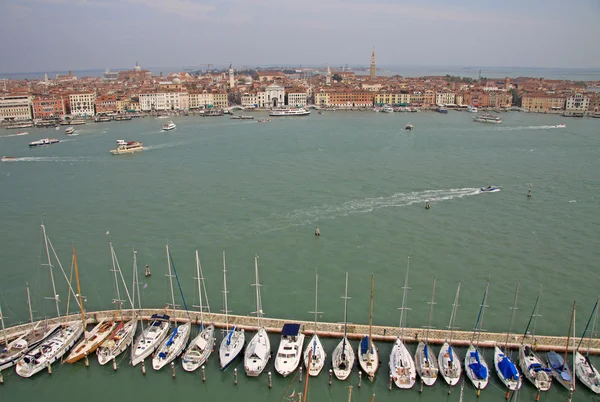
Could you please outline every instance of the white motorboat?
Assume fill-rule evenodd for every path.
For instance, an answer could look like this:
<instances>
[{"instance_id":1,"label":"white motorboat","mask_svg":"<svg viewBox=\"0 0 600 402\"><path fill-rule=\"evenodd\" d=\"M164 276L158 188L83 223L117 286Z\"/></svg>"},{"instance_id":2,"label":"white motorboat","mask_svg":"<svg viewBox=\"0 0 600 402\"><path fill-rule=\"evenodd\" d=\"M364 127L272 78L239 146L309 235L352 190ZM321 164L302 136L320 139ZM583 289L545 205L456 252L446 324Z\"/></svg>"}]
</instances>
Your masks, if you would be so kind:
<instances>
[{"instance_id":1,"label":"white motorboat","mask_svg":"<svg viewBox=\"0 0 600 402\"><path fill-rule=\"evenodd\" d=\"M269 116L277 117L288 116L305 116L310 114L311 112L301 107L299 108L290 108L274 109L269 112Z\"/></svg>"},{"instance_id":2,"label":"white motorboat","mask_svg":"<svg viewBox=\"0 0 600 402\"><path fill-rule=\"evenodd\" d=\"M390 375L398 388L405 389L409 389L414 386L416 379L416 367L411 355L403 341L404 330L406 322L406 304L408 285L409 265L410 257L407 258L407 266L403 290L403 294L400 321L400 334L396 340L390 354L390 360L389 365L390 371Z\"/></svg>"},{"instance_id":3,"label":"white motorboat","mask_svg":"<svg viewBox=\"0 0 600 402\"><path fill-rule=\"evenodd\" d=\"M370 305L369 335L363 337L358 347L358 360L361 368L368 377L370 381L373 381L379 365L378 351L372 339L372 328L373 306L374 280L374 275L372 275Z\"/></svg>"},{"instance_id":4,"label":"white motorboat","mask_svg":"<svg viewBox=\"0 0 600 402\"><path fill-rule=\"evenodd\" d=\"M245 371L248 376L256 376L260 375L268 363L271 356L271 349L269 337L262 320L263 316L263 312L259 280L258 271L258 256L255 256L255 279L256 281L254 285L256 290L256 311L255 313L258 319L259 329L250 341L247 346L244 357L244 365Z\"/></svg>"},{"instance_id":5,"label":"white motorboat","mask_svg":"<svg viewBox=\"0 0 600 402\"><path fill-rule=\"evenodd\" d=\"M167 335L170 326L169 321L170 317L165 314L153 314L149 324L146 328L143 328L142 332L136 339L131 351L131 364L135 366L153 354Z\"/></svg>"},{"instance_id":6,"label":"white motorboat","mask_svg":"<svg viewBox=\"0 0 600 402\"><path fill-rule=\"evenodd\" d=\"M69 128L65 129L65 134L68 135L73 134L75 130L75 128L73 127L67 127Z\"/></svg>"},{"instance_id":7,"label":"white motorboat","mask_svg":"<svg viewBox=\"0 0 600 402\"><path fill-rule=\"evenodd\" d=\"M473 121L477 122L488 123L499 124L503 121L497 116L495 116L485 113L477 116L473 116Z\"/></svg>"},{"instance_id":8,"label":"white motorboat","mask_svg":"<svg viewBox=\"0 0 600 402\"><path fill-rule=\"evenodd\" d=\"M480 351L479 346L481 331L489 286L489 282L488 280L486 287L474 329L470 344L465 355L465 361L464 365L467 376L475 388L479 391L483 389L488 385L489 377L489 369L482 352Z\"/></svg>"},{"instance_id":9,"label":"white motorboat","mask_svg":"<svg viewBox=\"0 0 600 402\"><path fill-rule=\"evenodd\" d=\"M585 337L587 330L591 321L593 322L589 337L587 350L585 356L578 351L575 353L574 363L575 372L580 381L593 392L600 395L600 374L589 358L589 352L593 335L594 334L597 321L597 316L599 299L597 299L587 324L577 348L579 350Z\"/></svg>"},{"instance_id":10,"label":"white motorboat","mask_svg":"<svg viewBox=\"0 0 600 402\"><path fill-rule=\"evenodd\" d=\"M472 113L476 113L478 112L478 108L474 106L469 105L468 107L467 105L467 111Z\"/></svg>"},{"instance_id":11,"label":"white motorboat","mask_svg":"<svg viewBox=\"0 0 600 402\"><path fill-rule=\"evenodd\" d=\"M164 131L168 131L172 130L176 128L176 126L173 121L169 121L163 125L162 130Z\"/></svg>"},{"instance_id":12,"label":"white motorboat","mask_svg":"<svg viewBox=\"0 0 600 402\"><path fill-rule=\"evenodd\" d=\"M206 300L206 308L210 314L210 309L209 305L203 276L200 261L198 256L198 252L196 249L196 276L198 287L199 298L200 322L200 327L198 335L192 341L188 347L182 358L182 365L185 371L191 372L195 370L206 362L212 352L215 343L214 326L212 323L205 327L204 318L203 294L202 289L204 289L204 297Z\"/></svg>"},{"instance_id":13,"label":"white motorboat","mask_svg":"<svg viewBox=\"0 0 600 402\"><path fill-rule=\"evenodd\" d=\"M419 342L415 355L415 362L416 370L425 385L430 386L434 385L437 379L439 373L437 359L430 347L428 343L429 335L429 331L431 328L431 322L433 310L436 284L436 280L434 278L432 294L430 305L429 315L425 339Z\"/></svg>"},{"instance_id":14,"label":"white motorboat","mask_svg":"<svg viewBox=\"0 0 600 402\"><path fill-rule=\"evenodd\" d=\"M159 370L166 365L170 363L182 353L188 342L191 330L191 320L179 281L175 266L167 243L166 248L166 253L168 269L168 274L171 297L171 304L169 305L174 311L176 307L174 298L173 283L173 277L175 277L181 294L183 303L188 319L188 321L181 325L176 321L173 331L168 335L158 348L153 358L152 363L154 370Z\"/></svg>"},{"instance_id":15,"label":"white motorboat","mask_svg":"<svg viewBox=\"0 0 600 402\"><path fill-rule=\"evenodd\" d=\"M275 368L278 373L285 377L294 371L298 366L300 362L302 354L302 349L304 341L305 335L300 332L300 324L292 323L285 323L281 332L281 338L277 355L275 359Z\"/></svg>"},{"instance_id":16,"label":"white motorboat","mask_svg":"<svg viewBox=\"0 0 600 402\"><path fill-rule=\"evenodd\" d=\"M393 107L387 105L383 107L382 107L380 111L383 113L393 113L394 111Z\"/></svg>"},{"instance_id":17,"label":"white motorboat","mask_svg":"<svg viewBox=\"0 0 600 402\"><path fill-rule=\"evenodd\" d=\"M306 348L304 354L304 362L305 366L308 371L310 376L318 376L324 366L326 358L326 354L322 344L317 333L317 315L322 313L318 311L318 274L316 274L315 291L315 308L313 312L314 316L314 334Z\"/></svg>"},{"instance_id":18,"label":"white motorboat","mask_svg":"<svg viewBox=\"0 0 600 402\"><path fill-rule=\"evenodd\" d=\"M42 139L30 142L29 145L30 147L47 145L54 144L59 142L59 140L54 138L46 138Z\"/></svg>"},{"instance_id":19,"label":"white motorboat","mask_svg":"<svg viewBox=\"0 0 600 402\"><path fill-rule=\"evenodd\" d=\"M440 373L448 385L453 386L457 384L460 379L462 370L460 361L457 354L452 346L452 339L454 332L454 325L459 298L461 284L459 282L454 302L449 325L450 333L450 339L444 343L439 353L438 358Z\"/></svg>"},{"instance_id":20,"label":"white motorboat","mask_svg":"<svg viewBox=\"0 0 600 402\"><path fill-rule=\"evenodd\" d=\"M239 355L245 343L245 334L243 329L237 329L236 326L229 327L228 318L229 311L227 304L226 268L225 253L223 250L223 260L224 288L223 292L224 298L224 310L226 326L225 330L225 334L220 345L219 352L219 356L221 369L225 370Z\"/></svg>"},{"instance_id":21,"label":"white motorboat","mask_svg":"<svg viewBox=\"0 0 600 402\"><path fill-rule=\"evenodd\" d=\"M130 141L118 140L116 149L110 150L110 153L114 155L128 154L144 150L143 143L136 141Z\"/></svg>"},{"instance_id":22,"label":"white motorboat","mask_svg":"<svg viewBox=\"0 0 600 402\"><path fill-rule=\"evenodd\" d=\"M503 350L495 344L494 351L494 365L499 378L510 391L514 391L520 388L522 384L522 381L516 364L508 353L508 340L512 328L512 324L517 307L516 307L520 282L518 282L516 287L514 299L511 310L511 314Z\"/></svg>"},{"instance_id":23,"label":"white motorboat","mask_svg":"<svg viewBox=\"0 0 600 402\"><path fill-rule=\"evenodd\" d=\"M332 356L332 361L333 371L337 379L342 380L347 379L351 372L355 362L355 355L351 345L347 337L347 302L349 298L347 294L348 288L348 274L346 271L346 281L344 301L344 334L343 338L333 351Z\"/></svg>"}]
</instances>

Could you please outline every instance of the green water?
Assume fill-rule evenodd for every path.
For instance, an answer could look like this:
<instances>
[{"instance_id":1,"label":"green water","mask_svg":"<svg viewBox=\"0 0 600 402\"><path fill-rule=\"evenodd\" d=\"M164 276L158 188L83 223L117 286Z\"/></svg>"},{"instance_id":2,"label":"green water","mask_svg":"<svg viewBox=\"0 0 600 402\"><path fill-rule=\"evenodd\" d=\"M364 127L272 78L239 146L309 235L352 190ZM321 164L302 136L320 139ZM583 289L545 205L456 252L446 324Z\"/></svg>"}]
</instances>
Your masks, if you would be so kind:
<instances>
[{"instance_id":1,"label":"green water","mask_svg":"<svg viewBox=\"0 0 600 402\"><path fill-rule=\"evenodd\" d=\"M425 326L433 278L438 278L433 326L447 326L457 283L463 281L456 326L469 330L474 324L487 278L492 277L483 327L490 331L506 331L516 280L522 282L514 331L524 332L540 285L544 290L536 333L566 336L572 301L577 300L577 332L581 334L597 295L600 227L599 180L600 120L513 113L501 115L504 121L500 126L471 123L471 114L336 112L299 118L274 119L267 124L227 118L175 117L176 131L160 132L164 120L150 119L76 126L77 136L67 138L62 130L29 128L27 136L13 136L7 129L0 138L0 154L19 157L18 162L0 162L1 302L8 324L28 319L24 285L30 283L36 317L56 315L53 303L43 298L52 294L39 230L42 221L68 275L72 244L76 246L87 310L112 308L113 289L108 240L112 239L126 278L131 278L132 246L137 250L140 269L148 263L154 272L141 296L144 307L163 307L169 298L164 244L169 244L188 305L196 304L194 250L199 251L213 311L222 309L222 249L226 249L230 310L244 316L254 311L253 256L258 254L264 312L271 317L309 320L314 301L314 273L319 272L321 320L334 322L343 320L344 272L350 272L348 316L351 322L368 323L370 278L375 273L374 324L397 325L407 256L411 256L408 326ZM4 373L6 383L0 390L1 400L40 398L50 401L74 400L84 394L90 402L118 396L135 400L163 400L176 396L226 400L237 397L248 401L279 401L291 381L274 374L273 389L268 389L266 375L248 380L239 362L239 384L234 387L232 368L223 374L214 355L207 366L207 382L180 369L174 381L168 369L143 375L123 360L116 375L111 367L55 365L53 377L42 372L32 380L21 379L12 372ZM310 382L310 401L346 401L347 385L355 385L353 400L408 400L459 400L459 387L449 397L441 381L423 392L387 390L391 344L379 344L382 363L377 380L357 389L358 372L346 383L335 381L329 388L326 372ZM148 150L135 155L110 156L117 139L142 141ZM503 400L504 393L494 372L479 401ZM29 149L28 142L53 135L62 141L57 145ZM556 383L540 400L566 400L566 392ZM57 285L64 312L67 295L65 282L56 271ZM526 383L519 394L521 400L534 400L533 387ZM582 384L573 400L595 400ZM499 193L479 194L479 186L501 185ZM472 386L465 384L465 401L476 399ZM325 341L329 358L337 340ZM403 130L408 121L416 127L412 133ZM312 234L317 224L323 233L318 239ZM487 363L492 366L492 352L487 350ZM425 200L431 201L432 210L424 210ZM287 393L303 387L295 382ZM549 127L564 122L568 128ZM533 198L525 197L530 184ZM273 353L279 341L272 337Z\"/></svg>"}]
</instances>

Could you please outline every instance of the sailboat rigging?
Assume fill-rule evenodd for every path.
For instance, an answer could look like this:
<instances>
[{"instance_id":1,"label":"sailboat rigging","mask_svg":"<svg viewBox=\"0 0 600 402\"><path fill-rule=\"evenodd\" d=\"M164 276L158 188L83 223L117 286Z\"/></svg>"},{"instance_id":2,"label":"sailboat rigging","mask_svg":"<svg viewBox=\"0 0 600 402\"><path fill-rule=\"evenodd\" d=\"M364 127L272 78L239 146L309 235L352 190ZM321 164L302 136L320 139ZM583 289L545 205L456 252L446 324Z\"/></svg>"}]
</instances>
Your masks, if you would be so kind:
<instances>
[{"instance_id":1,"label":"sailboat rigging","mask_svg":"<svg viewBox=\"0 0 600 402\"><path fill-rule=\"evenodd\" d=\"M571 392L574 392L575 388L575 381L568 363L568 349L571 336L571 329L573 328L575 317L576 302L574 301L571 314L568 333L565 348L564 357L554 351L550 351L546 354L548 367L549 367L554 378L561 384Z\"/></svg>"},{"instance_id":2,"label":"sailboat rigging","mask_svg":"<svg viewBox=\"0 0 600 402\"><path fill-rule=\"evenodd\" d=\"M497 345L494 346L494 363L497 375L507 388L510 391L515 391L521 387L522 383L520 375L516 365L509 354L508 345L509 335L511 332L515 313L517 309L517 302L520 282L517 282L512 308L503 350Z\"/></svg>"},{"instance_id":3,"label":"sailboat rigging","mask_svg":"<svg viewBox=\"0 0 600 402\"><path fill-rule=\"evenodd\" d=\"M348 295L348 274L346 271L345 282L344 309L344 334L343 338L333 351L332 358L333 371L335 375L339 380L346 380L350 374L355 362L355 355L347 336L347 303L349 298Z\"/></svg>"},{"instance_id":4,"label":"sailboat rigging","mask_svg":"<svg viewBox=\"0 0 600 402\"><path fill-rule=\"evenodd\" d=\"M263 311L258 271L258 256L255 255L254 261L255 263L255 283L251 286L254 286L256 291L256 309L255 313L257 317L259 328L257 332L249 342L244 355L244 365L245 371L248 376L256 376L260 375L268 363L271 356L271 347L269 338L263 322Z\"/></svg>"},{"instance_id":5,"label":"sailboat rigging","mask_svg":"<svg viewBox=\"0 0 600 402\"><path fill-rule=\"evenodd\" d=\"M436 279L434 278L433 284L432 297L430 303L429 301L430 306L428 319L428 323L426 328L425 339L420 341L415 355L416 370L426 386L433 386L437 379L439 370L437 360L435 353L432 352L428 343L432 317L433 307L435 304L435 297Z\"/></svg>"},{"instance_id":6,"label":"sailboat rigging","mask_svg":"<svg viewBox=\"0 0 600 402\"><path fill-rule=\"evenodd\" d=\"M240 354L245 342L245 336L244 329L237 329L234 325L230 330L228 314L232 311L228 311L227 296L226 266L225 253L223 249L223 295L225 320L226 322L225 335L220 345L219 352L219 356L221 369L225 370L234 360Z\"/></svg>"},{"instance_id":7,"label":"sailboat rigging","mask_svg":"<svg viewBox=\"0 0 600 402\"><path fill-rule=\"evenodd\" d=\"M600 395L600 373L592 363L589 355L592 339L594 335L597 322L598 309L599 299L597 299L595 303L575 353L574 364L576 374L580 381L593 392ZM579 352L586 335L589 325L593 320L592 328L589 333L588 344L585 356Z\"/></svg>"},{"instance_id":8,"label":"sailboat rigging","mask_svg":"<svg viewBox=\"0 0 600 402\"><path fill-rule=\"evenodd\" d=\"M488 280L474 329L468 350L467 351L465 357L465 370L468 377L478 392L487 386L489 379L489 370L483 354L479 348L484 313L487 306L486 304L489 287L489 280Z\"/></svg>"},{"instance_id":9,"label":"sailboat rigging","mask_svg":"<svg viewBox=\"0 0 600 402\"><path fill-rule=\"evenodd\" d=\"M314 314L314 333L304 353L304 360L307 371L310 376L316 376L320 373L324 366L326 357L325 351L317 333L317 315L323 313L318 311L318 274L315 274L315 307L313 312L309 312Z\"/></svg>"},{"instance_id":10,"label":"sailboat rigging","mask_svg":"<svg viewBox=\"0 0 600 402\"><path fill-rule=\"evenodd\" d=\"M374 285L374 275L372 275L371 286L370 302L369 325L369 334L360 341L358 348L358 358L360 366L368 377L371 382L374 378L379 365L379 360L377 348L376 348L372 339L372 329L373 307Z\"/></svg>"},{"instance_id":11,"label":"sailboat rigging","mask_svg":"<svg viewBox=\"0 0 600 402\"><path fill-rule=\"evenodd\" d=\"M454 333L457 308L459 307L459 299L461 284L459 281L453 305L452 311L448 328L450 331L450 338L443 345L439 353L438 360L442 376L449 386L453 386L457 384L460 379L462 368L456 352L452 346L452 342Z\"/></svg>"}]
</instances>

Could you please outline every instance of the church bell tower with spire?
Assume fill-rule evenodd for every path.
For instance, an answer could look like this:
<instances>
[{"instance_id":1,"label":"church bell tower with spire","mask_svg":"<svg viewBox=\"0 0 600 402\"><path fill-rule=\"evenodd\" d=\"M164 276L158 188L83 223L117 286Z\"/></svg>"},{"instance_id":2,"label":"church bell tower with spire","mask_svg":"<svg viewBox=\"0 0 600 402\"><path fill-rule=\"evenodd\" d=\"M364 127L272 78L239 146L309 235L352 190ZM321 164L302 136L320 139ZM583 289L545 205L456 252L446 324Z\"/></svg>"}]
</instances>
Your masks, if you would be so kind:
<instances>
[{"instance_id":1,"label":"church bell tower with spire","mask_svg":"<svg viewBox=\"0 0 600 402\"><path fill-rule=\"evenodd\" d=\"M376 67L375 52L373 47L372 53L370 67L370 78L371 80L375 79L376 73Z\"/></svg>"}]
</instances>

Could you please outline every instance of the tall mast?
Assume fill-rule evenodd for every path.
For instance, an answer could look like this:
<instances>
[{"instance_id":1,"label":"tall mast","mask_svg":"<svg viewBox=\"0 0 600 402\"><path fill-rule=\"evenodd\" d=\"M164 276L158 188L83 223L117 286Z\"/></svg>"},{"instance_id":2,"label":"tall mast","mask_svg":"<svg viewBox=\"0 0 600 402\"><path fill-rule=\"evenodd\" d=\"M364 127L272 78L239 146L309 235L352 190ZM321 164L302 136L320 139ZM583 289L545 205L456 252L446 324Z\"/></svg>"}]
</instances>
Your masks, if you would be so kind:
<instances>
[{"instance_id":1,"label":"tall mast","mask_svg":"<svg viewBox=\"0 0 600 402\"><path fill-rule=\"evenodd\" d=\"M345 349L345 344L347 333L347 307L348 295L347 297L348 291L348 272L346 272L345 281L345 288L344 305L344 333L343 344L342 353L344 353Z\"/></svg>"},{"instance_id":2,"label":"tall mast","mask_svg":"<svg viewBox=\"0 0 600 402\"><path fill-rule=\"evenodd\" d=\"M118 304L118 309L122 319L122 300L120 299L119 282L118 284L117 270L115 262L115 254L112 243L113 242L109 241L110 249L111 252L112 270L114 277L115 284L116 290L116 295L117 297L113 302Z\"/></svg>"},{"instance_id":3,"label":"tall mast","mask_svg":"<svg viewBox=\"0 0 600 402\"><path fill-rule=\"evenodd\" d=\"M141 334L142 338L144 338L144 329L142 316L141 293L139 287L139 279L137 265L137 251L133 250L133 265L134 295L132 299L133 301L133 305L135 305L135 292L137 292L138 307L139 311L138 312L138 316L142 331ZM135 310L135 306L131 307Z\"/></svg>"},{"instance_id":4,"label":"tall mast","mask_svg":"<svg viewBox=\"0 0 600 402\"><path fill-rule=\"evenodd\" d=\"M408 257L407 262L407 267L403 289L403 293L402 306L400 309L401 310L400 323L400 337L402 340L404 332L405 316L405 312L406 308L405 306L407 294L408 287L408 283L409 267L410 257Z\"/></svg>"},{"instance_id":5,"label":"tall mast","mask_svg":"<svg viewBox=\"0 0 600 402\"><path fill-rule=\"evenodd\" d=\"M575 335L576 317L575 303L574 301L573 312L573 317L572 321L573 325L573 331L572 335L573 339L573 343L572 358L573 366L572 375L573 373L572 381L571 386L572 384L572 388L571 392L575 392L576 376L576 371L574 366L576 361Z\"/></svg>"},{"instance_id":6,"label":"tall mast","mask_svg":"<svg viewBox=\"0 0 600 402\"><path fill-rule=\"evenodd\" d=\"M29 312L30 318L30 322L33 323L33 320L32 311L30 297L29 286L27 282L26 283L26 287L27 301Z\"/></svg>"},{"instance_id":7,"label":"tall mast","mask_svg":"<svg viewBox=\"0 0 600 402\"><path fill-rule=\"evenodd\" d=\"M534 336L537 322L537 318L541 315L539 315L539 310L541 302L542 293L543 287L544 286L540 285L540 290L537 303L534 317L533 322L532 336Z\"/></svg>"},{"instance_id":8,"label":"tall mast","mask_svg":"<svg viewBox=\"0 0 600 402\"><path fill-rule=\"evenodd\" d=\"M2 329L4 340L4 347L6 348L8 345L8 340L6 332L6 330L4 322L4 317L2 312L1 305L0 306L0 318Z\"/></svg>"},{"instance_id":9,"label":"tall mast","mask_svg":"<svg viewBox=\"0 0 600 402\"><path fill-rule=\"evenodd\" d=\"M314 329L316 335L317 327L317 315L322 313L323 312L318 312L318 274L316 274L315 287L315 308L313 312L308 312L314 314Z\"/></svg>"},{"instance_id":10,"label":"tall mast","mask_svg":"<svg viewBox=\"0 0 600 402\"><path fill-rule=\"evenodd\" d=\"M434 300L435 294L436 282L436 278L434 278L431 302L429 302L430 306L426 334L425 340L426 344L428 342L429 332L432 327L431 326L433 307L435 304Z\"/></svg>"},{"instance_id":11,"label":"tall mast","mask_svg":"<svg viewBox=\"0 0 600 402\"><path fill-rule=\"evenodd\" d=\"M571 314L569 327L567 339L565 348L564 361L567 362L568 350L569 343L571 335L571 330L573 326L575 312L576 302L575 300L572 307L572 314Z\"/></svg>"},{"instance_id":12,"label":"tall mast","mask_svg":"<svg viewBox=\"0 0 600 402\"><path fill-rule=\"evenodd\" d=\"M52 299L54 299L56 307L57 315L58 318L60 318L59 300L58 296L56 292L55 282L54 280L50 255L48 244L48 240L45 228L43 224L41 225L44 238L46 252L49 270L50 272L51 281L52 285L53 293Z\"/></svg>"},{"instance_id":13,"label":"tall mast","mask_svg":"<svg viewBox=\"0 0 600 402\"><path fill-rule=\"evenodd\" d=\"M506 353L509 336L510 333L512 328L512 324L514 319L515 313L517 309L516 305L517 303L518 293L520 285L520 282L518 281L516 286L514 298L512 307L511 308L511 313L506 336L504 348L504 352Z\"/></svg>"},{"instance_id":14,"label":"tall mast","mask_svg":"<svg viewBox=\"0 0 600 402\"><path fill-rule=\"evenodd\" d=\"M196 277L198 289L199 299L199 308L201 321L200 324L200 330L202 330L204 321L203 314L203 313L202 293L200 279L201 281L200 270L200 263L197 249L195 254L196 260Z\"/></svg>"},{"instance_id":15,"label":"tall mast","mask_svg":"<svg viewBox=\"0 0 600 402\"><path fill-rule=\"evenodd\" d=\"M372 274L371 288L370 301L370 307L369 328L369 343L367 351L367 355L369 356L371 352L371 348L373 344L372 337L372 327L373 311L373 307L374 285L374 274Z\"/></svg>"},{"instance_id":16,"label":"tall mast","mask_svg":"<svg viewBox=\"0 0 600 402\"><path fill-rule=\"evenodd\" d=\"M261 297L259 280L258 269L258 257L256 254L254 259L255 265L255 284L251 285L254 286L256 291L256 315L258 320L259 328L263 328L263 324L262 321L263 315Z\"/></svg>"},{"instance_id":17,"label":"tall mast","mask_svg":"<svg viewBox=\"0 0 600 402\"><path fill-rule=\"evenodd\" d=\"M209 314L211 313L208 297L208 294L206 290L204 278L202 268L199 259L198 260L198 264L200 275L200 279L202 284L202 288L204 296L204 304L206 304L206 309Z\"/></svg>"},{"instance_id":18,"label":"tall mast","mask_svg":"<svg viewBox=\"0 0 600 402\"><path fill-rule=\"evenodd\" d=\"M481 329L483 325L483 320L484 316L485 308L489 306L486 305L489 286L489 280L488 280L484 294L482 305L480 309L480 317L478 318L479 324L477 330L477 341L476 343L477 347L479 346L481 334Z\"/></svg>"},{"instance_id":19,"label":"tall mast","mask_svg":"<svg viewBox=\"0 0 600 402\"><path fill-rule=\"evenodd\" d=\"M538 305L540 301L542 291L542 287L540 284L540 291L537 298L527 326L526 327L522 340L522 344L524 343L528 333L528 330L531 324L534 319L534 317L537 317ZM535 325L534 323L534 327L535 329Z\"/></svg>"},{"instance_id":20,"label":"tall mast","mask_svg":"<svg viewBox=\"0 0 600 402\"><path fill-rule=\"evenodd\" d=\"M597 310L598 304L598 298L594 307L594 311L593 316L594 316L593 320L592 329L590 333L588 345L586 353L586 357L589 356L589 353L593 336L595 329L596 326L598 309ZM590 361L587 358L586 361Z\"/></svg>"},{"instance_id":21,"label":"tall mast","mask_svg":"<svg viewBox=\"0 0 600 402\"><path fill-rule=\"evenodd\" d=\"M174 313L175 311L175 307L174 296L172 278L173 277L171 269L171 261L169 253L169 247L167 243L166 248L166 252L168 263L168 274L170 287L171 297L171 302L172 300L171 306L173 310Z\"/></svg>"},{"instance_id":22,"label":"tall mast","mask_svg":"<svg viewBox=\"0 0 600 402\"><path fill-rule=\"evenodd\" d=\"M461 283L460 281L457 288L457 291L453 305L453 307L451 315L449 328L450 330L450 338L449 343L451 344L453 337L455 319L456 315L456 312L458 305L460 291Z\"/></svg>"},{"instance_id":23,"label":"tall mast","mask_svg":"<svg viewBox=\"0 0 600 402\"><path fill-rule=\"evenodd\" d=\"M223 273L224 277L223 281L224 287L223 293L224 299L224 310L226 325L226 331L229 331L228 315L227 296L226 275L226 267L225 252L223 249Z\"/></svg>"},{"instance_id":24,"label":"tall mast","mask_svg":"<svg viewBox=\"0 0 600 402\"><path fill-rule=\"evenodd\" d=\"M75 246L72 247L73 253L73 260L75 271L76 280L79 304L84 332L86 331L85 308L84 310L83 303L83 298L81 292L77 261L76 250Z\"/></svg>"}]
</instances>

